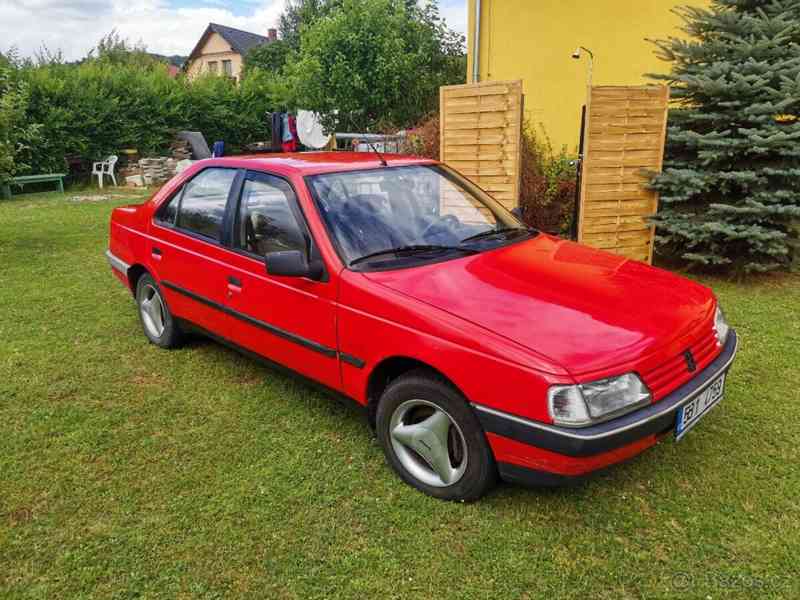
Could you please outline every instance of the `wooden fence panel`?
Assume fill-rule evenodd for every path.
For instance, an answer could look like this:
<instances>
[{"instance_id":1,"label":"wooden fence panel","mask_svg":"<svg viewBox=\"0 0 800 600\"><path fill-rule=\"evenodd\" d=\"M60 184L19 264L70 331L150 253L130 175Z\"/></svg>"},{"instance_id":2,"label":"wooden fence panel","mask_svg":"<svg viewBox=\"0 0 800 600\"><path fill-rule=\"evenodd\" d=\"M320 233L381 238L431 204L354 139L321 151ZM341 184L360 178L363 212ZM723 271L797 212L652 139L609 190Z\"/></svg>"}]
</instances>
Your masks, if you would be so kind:
<instances>
[{"instance_id":1,"label":"wooden fence panel","mask_svg":"<svg viewBox=\"0 0 800 600\"><path fill-rule=\"evenodd\" d=\"M657 211L657 193L644 188L647 178L643 171L661 171L666 131L669 88L665 86L601 86L591 88L587 108L578 236L579 241L642 261L652 262L654 227L648 224L647 218Z\"/></svg>"},{"instance_id":2,"label":"wooden fence panel","mask_svg":"<svg viewBox=\"0 0 800 600\"><path fill-rule=\"evenodd\" d=\"M520 181L520 161L523 101L521 80L447 86L440 88L440 160L451 166L479 185L510 210L518 205Z\"/></svg>"}]
</instances>

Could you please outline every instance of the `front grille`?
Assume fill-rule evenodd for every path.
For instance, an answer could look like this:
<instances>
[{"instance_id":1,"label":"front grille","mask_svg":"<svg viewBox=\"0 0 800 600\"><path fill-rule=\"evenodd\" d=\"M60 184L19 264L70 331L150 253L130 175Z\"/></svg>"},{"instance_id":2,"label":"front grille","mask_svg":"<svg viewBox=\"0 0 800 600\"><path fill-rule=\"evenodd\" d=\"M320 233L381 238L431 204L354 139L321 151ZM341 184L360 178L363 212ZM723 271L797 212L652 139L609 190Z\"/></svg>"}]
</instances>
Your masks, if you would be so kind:
<instances>
[{"instance_id":1,"label":"front grille","mask_svg":"<svg viewBox=\"0 0 800 600\"><path fill-rule=\"evenodd\" d=\"M689 380L708 365L716 356L720 350L716 336L713 329L709 328L707 332L673 357L654 368L642 373L642 377L653 395L655 400L659 400ZM690 371L688 362L685 353L688 349L697 367L694 371Z\"/></svg>"}]
</instances>

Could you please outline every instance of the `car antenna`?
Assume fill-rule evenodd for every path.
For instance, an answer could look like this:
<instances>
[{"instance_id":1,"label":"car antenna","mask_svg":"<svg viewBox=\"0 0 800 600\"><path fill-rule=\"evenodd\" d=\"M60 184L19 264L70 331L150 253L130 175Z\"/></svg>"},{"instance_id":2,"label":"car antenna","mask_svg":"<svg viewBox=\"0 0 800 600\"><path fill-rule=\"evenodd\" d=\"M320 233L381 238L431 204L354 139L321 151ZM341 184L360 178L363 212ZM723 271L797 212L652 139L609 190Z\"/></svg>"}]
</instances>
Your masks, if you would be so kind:
<instances>
[{"instance_id":1,"label":"car antenna","mask_svg":"<svg viewBox=\"0 0 800 600\"><path fill-rule=\"evenodd\" d=\"M368 144L377 156L382 166L387 167L388 167L388 163L387 162L380 152L378 151L376 147L371 141L367 141Z\"/></svg>"}]
</instances>

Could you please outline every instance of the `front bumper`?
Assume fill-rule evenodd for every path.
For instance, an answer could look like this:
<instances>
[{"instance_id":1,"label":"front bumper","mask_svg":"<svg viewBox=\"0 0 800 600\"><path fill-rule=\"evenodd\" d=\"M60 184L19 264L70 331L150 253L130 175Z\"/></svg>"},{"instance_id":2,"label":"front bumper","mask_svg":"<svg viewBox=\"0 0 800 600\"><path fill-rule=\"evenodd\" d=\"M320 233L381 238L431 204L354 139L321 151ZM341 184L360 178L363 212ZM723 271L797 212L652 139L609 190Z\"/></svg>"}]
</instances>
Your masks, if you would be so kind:
<instances>
[{"instance_id":1,"label":"front bumper","mask_svg":"<svg viewBox=\"0 0 800 600\"><path fill-rule=\"evenodd\" d=\"M580 476L631 457L649 447L674 426L677 411L703 391L720 375L730 368L738 348L738 338L735 331L731 329L726 343L718 357L692 379L659 401L610 421L579 429L562 427L531 420L480 405L473 406L495 452L502 477L518 481L525 478L520 469L532 471L529 478L540 483L557 483L559 479ZM537 478L537 471L544 476Z\"/></svg>"}]
</instances>

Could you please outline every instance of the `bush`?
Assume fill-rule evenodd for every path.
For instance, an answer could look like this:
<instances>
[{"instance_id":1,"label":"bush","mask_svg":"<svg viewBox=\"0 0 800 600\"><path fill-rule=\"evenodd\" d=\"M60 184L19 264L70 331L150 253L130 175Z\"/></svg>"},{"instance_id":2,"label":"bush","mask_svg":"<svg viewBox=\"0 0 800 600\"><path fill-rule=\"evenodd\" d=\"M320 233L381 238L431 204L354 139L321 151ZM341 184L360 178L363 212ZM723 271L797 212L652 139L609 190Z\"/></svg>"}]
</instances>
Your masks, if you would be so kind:
<instances>
[{"instance_id":1,"label":"bush","mask_svg":"<svg viewBox=\"0 0 800 600\"><path fill-rule=\"evenodd\" d=\"M20 171L24 171L27 167L23 155L39 142L39 127L28 123L25 117L29 101L29 95L28 86L18 77L18 73L5 58L0 55L0 185L6 183Z\"/></svg>"},{"instance_id":2,"label":"bush","mask_svg":"<svg viewBox=\"0 0 800 600\"><path fill-rule=\"evenodd\" d=\"M572 163L575 157L568 154L564 146L558 153L554 152L550 140L544 132L538 137L529 123L523 129L521 152L521 172L520 203L523 219L528 225L549 233L565 235L569 234L573 219L576 187L576 170Z\"/></svg>"},{"instance_id":3,"label":"bush","mask_svg":"<svg viewBox=\"0 0 800 600\"><path fill-rule=\"evenodd\" d=\"M433 114L425 119L409 131L401 151L405 153L435 160L440 160L440 122L438 114Z\"/></svg>"},{"instance_id":4,"label":"bush","mask_svg":"<svg viewBox=\"0 0 800 600\"><path fill-rule=\"evenodd\" d=\"M142 156L165 154L175 132L185 129L202 131L208 141L225 140L227 152L236 153L249 143L270 139L270 124L266 113L286 103L286 88L272 76L256 68L249 70L247 77L239 84L223 76L208 75L192 80L170 77L165 64L130 53L131 61L105 55L76 64L26 64L8 68L26 91L27 101L23 112L24 118L16 117L17 122L37 124L33 131L42 133L36 144L18 144L15 152L16 170L21 173L61 172L65 167L64 157L76 155L88 162L97 160L126 148L137 148ZM2 103L8 103L9 94L3 94Z\"/></svg>"}]
</instances>

